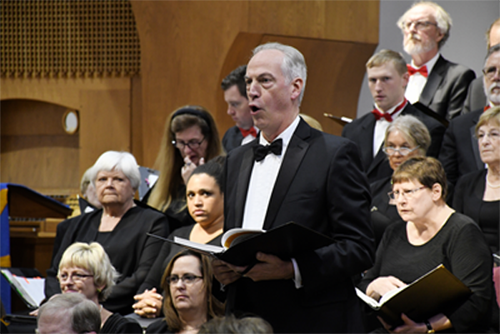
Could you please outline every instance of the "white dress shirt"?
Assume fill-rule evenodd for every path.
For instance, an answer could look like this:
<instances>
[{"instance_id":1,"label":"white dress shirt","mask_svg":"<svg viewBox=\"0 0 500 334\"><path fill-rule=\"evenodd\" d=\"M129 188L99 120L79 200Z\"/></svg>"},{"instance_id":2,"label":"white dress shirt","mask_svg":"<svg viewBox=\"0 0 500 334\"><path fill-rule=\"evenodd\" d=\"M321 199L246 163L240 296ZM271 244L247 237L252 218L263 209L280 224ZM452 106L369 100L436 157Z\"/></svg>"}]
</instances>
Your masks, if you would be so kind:
<instances>
[{"instance_id":1,"label":"white dress shirt","mask_svg":"<svg viewBox=\"0 0 500 334\"><path fill-rule=\"evenodd\" d=\"M417 72L409 77L409 81L405 92L405 96L410 103L413 104L420 100L419 99L425 85L426 85L428 77L426 77ZM429 76L432 70L440 55L438 52L434 57L425 64L421 66L427 66L427 71ZM415 65L412 59L411 66L417 69L421 69Z\"/></svg>"},{"instance_id":2,"label":"white dress shirt","mask_svg":"<svg viewBox=\"0 0 500 334\"><path fill-rule=\"evenodd\" d=\"M282 151L280 157L270 153L260 162L254 161L254 165L252 171L249 184L244 212L242 228L246 228L262 230L269 203L282 162L291 139L300 121L300 117L298 115L290 126L283 131L275 140L282 138ZM302 282L300 272L296 260L292 258L291 260L294 270L294 281L296 288L302 287ZM268 145L270 144L261 133L259 137L259 143L262 145Z\"/></svg>"}]
</instances>

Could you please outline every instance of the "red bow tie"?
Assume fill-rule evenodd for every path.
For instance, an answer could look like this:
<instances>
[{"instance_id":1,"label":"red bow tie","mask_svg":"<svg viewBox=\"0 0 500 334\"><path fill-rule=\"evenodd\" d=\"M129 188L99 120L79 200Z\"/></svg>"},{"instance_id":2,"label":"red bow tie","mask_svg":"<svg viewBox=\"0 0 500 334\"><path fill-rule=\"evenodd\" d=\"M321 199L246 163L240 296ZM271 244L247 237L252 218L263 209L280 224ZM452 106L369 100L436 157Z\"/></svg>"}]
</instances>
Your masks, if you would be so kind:
<instances>
[{"instance_id":1,"label":"red bow tie","mask_svg":"<svg viewBox=\"0 0 500 334\"><path fill-rule=\"evenodd\" d=\"M243 138L247 137L248 135L252 135L253 137L257 137L257 132L255 128L253 127L247 130L244 129L239 127L239 129L243 136Z\"/></svg>"},{"instance_id":2,"label":"red bow tie","mask_svg":"<svg viewBox=\"0 0 500 334\"><path fill-rule=\"evenodd\" d=\"M401 104L391 113L383 113L381 112L377 109L376 108L372 110L372 113L377 121L381 119L381 118L385 118L388 122L392 122L393 120L392 115L393 115L399 111L404 108L407 102L406 97Z\"/></svg>"},{"instance_id":3,"label":"red bow tie","mask_svg":"<svg viewBox=\"0 0 500 334\"><path fill-rule=\"evenodd\" d=\"M491 108L491 106L489 105L487 106L485 106L483 110L483 112L484 112Z\"/></svg>"},{"instance_id":4,"label":"red bow tie","mask_svg":"<svg viewBox=\"0 0 500 334\"><path fill-rule=\"evenodd\" d=\"M408 64L407 63L407 68L410 76L413 75L418 72L419 73L423 76L427 78L428 77L428 73L427 66L425 65L418 69L415 68Z\"/></svg>"}]
</instances>

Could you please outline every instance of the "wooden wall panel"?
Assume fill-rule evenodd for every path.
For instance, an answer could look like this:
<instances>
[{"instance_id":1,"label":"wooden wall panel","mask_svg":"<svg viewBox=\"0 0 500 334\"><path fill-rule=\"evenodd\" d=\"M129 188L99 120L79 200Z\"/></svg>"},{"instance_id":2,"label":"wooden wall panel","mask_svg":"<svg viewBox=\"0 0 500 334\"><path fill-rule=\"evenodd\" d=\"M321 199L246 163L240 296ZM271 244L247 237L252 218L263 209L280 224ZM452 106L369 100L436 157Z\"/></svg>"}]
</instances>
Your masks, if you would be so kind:
<instances>
[{"instance_id":1,"label":"wooden wall panel","mask_svg":"<svg viewBox=\"0 0 500 334\"><path fill-rule=\"evenodd\" d=\"M79 132L72 135L66 134L62 126L62 118L67 108L57 105L31 100L5 100L0 103L1 112L1 172L0 181L26 185L38 191L50 194L58 193L54 189L61 189L63 193L72 192L78 188L79 182L78 162L79 148Z\"/></svg>"},{"instance_id":2,"label":"wooden wall panel","mask_svg":"<svg viewBox=\"0 0 500 334\"><path fill-rule=\"evenodd\" d=\"M219 81L237 66L248 62L252 48L265 41L272 40L288 41L305 53L310 76L302 111L310 114L322 122L326 131L339 134L341 130L329 120L322 119L323 112L327 111L341 115L355 115L359 91L364 72L364 64L371 55L378 42L379 1L133 1L132 6L141 43L142 111L143 156L145 165L153 165L157 154L167 115L178 107L187 104L201 104L213 112L221 135L233 124L227 113Z\"/></svg>"},{"instance_id":3,"label":"wooden wall panel","mask_svg":"<svg viewBox=\"0 0 500 334\"><path fill-rule=\"evenodd\" d=\"M87 111L80 116L81 129L80 140L81 145L88 149L80 151L80 170L85 170L95 162L99 155L108 150L126 151L130 151L131 147L131 122L130 99L130 90L109 90L105 91L97 90L85 90L80 93L81 109Z\"/></svg>"},{"instance_id":4,"label":"wooden wall panel","mask_svg":"<svg viewBox=\"0 0 500 334\"><path fill-rule=\"evenodd\" d=\"M312 38L367 43L378 42L379 1L325 1L317 0L315 1L249 1L249 32L271 35L278 35L305 38Z\"/></svg>"},{"instance_id":5,"label":"wooden wall panel","mask_svg":"<svg viewBox=\"0 0 500 334\"><path fill-rule=\"evenodd\" d=\"M18 182L47 194L68 194L78 192L80 179L86 169L92 165L100 154L108 149L121 150L132 150L132 113L136 124L140 124L141 117L140 113L141 105L140 94L141 78L128 78L44 79L16 78L1 78L0 92L2 106L12 105L12 100L23 101L20 105L12 106L17 110L23 110L23 113L5 113L2 107L2 114L1 178L2 182ZM62 113L68 108L79 110L80 127L77 137L65 135L61 125ZM131 105L132 79L138 97ZM35 125L28 128L22 127L28 120ZM140 164L142 158L140 150L138 155L134 153ZM33 103L41 113L31 111ZM34 161L43 161L42 165L31 163ZM46 102L41 110L39 101ZM33 140L35 134L40 137Z\"/></svg>"}]
</instances>

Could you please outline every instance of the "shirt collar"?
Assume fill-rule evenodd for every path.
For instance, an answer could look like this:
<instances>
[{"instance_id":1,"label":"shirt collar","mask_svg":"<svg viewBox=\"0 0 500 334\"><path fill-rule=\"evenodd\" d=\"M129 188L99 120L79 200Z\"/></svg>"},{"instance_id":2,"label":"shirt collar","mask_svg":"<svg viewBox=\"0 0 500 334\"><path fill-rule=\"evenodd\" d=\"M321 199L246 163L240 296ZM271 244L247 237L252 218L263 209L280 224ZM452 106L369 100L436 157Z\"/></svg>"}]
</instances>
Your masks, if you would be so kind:
<instances>
[{"instance_id":1,"label":"shirt collar","mask_svg":"<svg viewBox=\"0 0 500 334\"><path fill-rule=\"evenodd\" d=\"M384 112L384 111L380 109L376 103L374 103L375 108L382 113L386 113L391 114L397 107L403 103L404 99L404 97L403 96L403 100L400 101L391 108L388 110ZM404 108L403 106L403 108L393 115L391 116L394 118L400 114Z\"/></svg>"},{"instance_id":2,"label":"shirt collar","mask_svg":"<svg viewBox=\"0 0 500 334\"><path fill-rule=\"evenodd\" d=\"M440 53L438 52L435 56L426 63L419 67L415 66L415 65L412 58L411 65L411 66L415 68L416 69L420 69L420 67L427 66L427 70L428 74L430 74L439 57L440 57Z\"/></svg>"},{"instance_id":3,"label":"shirt collar","mask_svg":"<svg viewBox=\"0 0 500 334\"><path fill-rule=\"evenodd\" d=\"M282 140L282 156L283 156L290 141L292 136L296 129L299 123L300 119L301 118L297 115L295 119L282 133L277 136L275 140L281 138ZM270 143L266 140L261 131L260 135L259 142L262 145L269 145Z\"/></svg>"}]
</instances>

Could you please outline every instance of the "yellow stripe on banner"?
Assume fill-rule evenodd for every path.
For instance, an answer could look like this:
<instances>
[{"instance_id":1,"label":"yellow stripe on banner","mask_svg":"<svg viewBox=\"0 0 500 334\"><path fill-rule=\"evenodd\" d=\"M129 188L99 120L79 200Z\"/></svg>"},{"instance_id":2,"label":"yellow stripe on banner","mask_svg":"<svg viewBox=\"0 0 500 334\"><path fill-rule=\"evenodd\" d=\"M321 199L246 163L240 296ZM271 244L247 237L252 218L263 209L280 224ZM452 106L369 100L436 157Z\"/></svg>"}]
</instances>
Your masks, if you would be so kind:
<instances>
[{"instance_id":1,"label":"yellow stripe on banner","mask_svg":"<svg viewBox=\"0 0 500 334\"><path fill-rule=\"evenodd\" d=\"M11 260L10 255L8 255L0 257L0 266L3 267L10 267L11 265Z\"/></svg>"},{"instance_id":2,"label":"yellow stripe on banner","mask_svg":"<svg viewBox=\"0 0 500 334\"><path fill-rule=\"evenodd\" d=\"M0 192L0 213L2 213L4 209L7 204L7 202L8 196L7 198L8 189L2 189Z\"/></svg>"}]
</instances>

